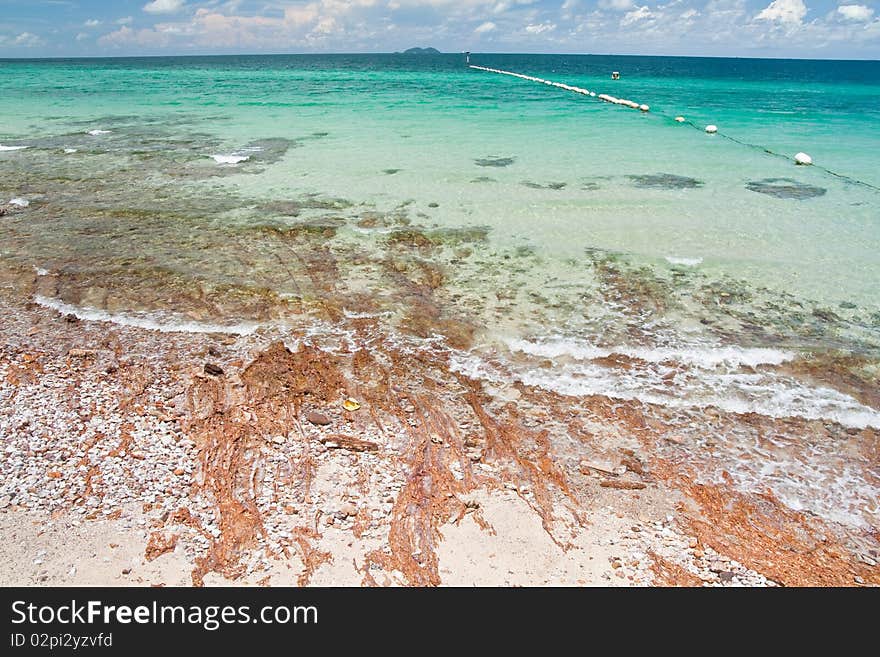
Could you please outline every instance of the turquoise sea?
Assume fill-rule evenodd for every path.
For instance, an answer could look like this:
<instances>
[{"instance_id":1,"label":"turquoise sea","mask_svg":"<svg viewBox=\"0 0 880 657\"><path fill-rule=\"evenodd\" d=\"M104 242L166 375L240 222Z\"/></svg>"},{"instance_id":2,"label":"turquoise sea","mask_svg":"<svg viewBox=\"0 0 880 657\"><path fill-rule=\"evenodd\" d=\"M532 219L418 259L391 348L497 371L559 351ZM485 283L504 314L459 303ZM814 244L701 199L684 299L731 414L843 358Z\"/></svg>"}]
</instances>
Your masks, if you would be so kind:
<instances>
[{"instance_id":1,"label":"turquoise sea","mask_svg":"<svg viewBox=\"0 0 880 657\"><path fill-rule=\"evenodd\" d=\"M20 200L0 221L0 270L4 284L63 312L162 329L250 331L269 326L341 341L352 319L373 318L383 339L445 346L452 368L499 386L519 381L571 396L598 394L696 412L710 405L727 411L835 422L849 428L880 427L877 381L880 359L880 62L472 54L472 63L544 78L647 104L645 113L539 83L470 69L462 56L363 55L0 61L0 201ZM865 485L867 475L837 472L833 486ZM816 166L794 166L793 155L803 150Z\"/></svg>"}]
</instances>

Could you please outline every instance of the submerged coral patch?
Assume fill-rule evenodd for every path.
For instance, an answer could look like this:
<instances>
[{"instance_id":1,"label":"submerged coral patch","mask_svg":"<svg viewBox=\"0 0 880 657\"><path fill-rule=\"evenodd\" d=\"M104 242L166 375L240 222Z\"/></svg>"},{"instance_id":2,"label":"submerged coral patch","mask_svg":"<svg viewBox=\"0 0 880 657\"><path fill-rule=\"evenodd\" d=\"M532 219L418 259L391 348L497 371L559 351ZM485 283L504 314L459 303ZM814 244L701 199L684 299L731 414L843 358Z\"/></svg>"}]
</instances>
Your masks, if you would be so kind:
<instances>
[{"instance_id":1,"label":"submerged coral patch","mask_svg":"<svg viewBox=\"0 0 880 657\"><path fill-rule=\"evenodd\" d=\"M510 157L488 156L484 158L475 159L474 161L477 166L488 167L495 167L499 168L509 166L515 163L515 157Z\"/></svg>"},{"instance_id":2,"label":"submerged coral patch","mask_svg":"<svg viewBox=\"0 0 880 657\"><path fill-rule=\"evenodd\" d=\"M345 199L320 197L319 195L306 195L301 198L294 200L277 200L268 202L259 206L260 210L271 213L286 216L299 216L304 211L313 210L317 211L324 210L334 210L339 211L352 207L353 203Z\"/></svg>"},{"instance_id":3,"label":"submerged coral patch","mask_svg":"<svg viewBox=\"0 0 880 657\"><path fill-rule=\"evenodd\" d=\"M241 149L241 153L249 155L250 159L266 164L271 164L279 161L287 152L291 148L296 146L296 142L292 140L284 138L270 138L251 141Z\"/></svg>"},{"instance_id":4,"label":"submerged coral patch","mask_svg":"<svg viewBox=\"0 0 880 657\"><path fill-rule=\"evenodd\" d=\"M659 173L648 175L628 175L627 178L630 179L635 186L645 188L668 189L689 189L702 187L704 183L697 179L689 177L666 173Z\"/></svg>"},{"instance_id":5,"label":"submerged coral patch","mask_svg":"<svg viewBox=\"0 0 880 657\"><path fill-rule=\"evenodd\" d=\"M520 184L533 189L538 189L559 190L564 189L568 184L564 182L551 182L544 184L539 183L531 181L524 181Z\"/></svg>"},{"instance_id":6,"label":"submerged coral patch","mask_svg":"<svg viewBox=\"0 0 880 657\"><path fill-rule=\"evenodd\" d=\"M745 186L749 191L765 194L776 198L802 200L822 196L828 191L824 188L804 183L788 178L768 178L757 181L748 181Z\"/></svg>"}]
</instances>

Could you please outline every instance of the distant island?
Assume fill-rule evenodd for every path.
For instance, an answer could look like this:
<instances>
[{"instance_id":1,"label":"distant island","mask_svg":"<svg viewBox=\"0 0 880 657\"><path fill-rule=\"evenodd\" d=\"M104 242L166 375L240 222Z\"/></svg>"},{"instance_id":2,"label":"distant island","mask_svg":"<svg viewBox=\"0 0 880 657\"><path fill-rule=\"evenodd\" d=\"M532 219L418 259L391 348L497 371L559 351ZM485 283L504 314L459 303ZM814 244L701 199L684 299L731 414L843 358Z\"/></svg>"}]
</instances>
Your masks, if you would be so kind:
<instances>
[{"instance_id":1,"label":"distant island","mask_svg":"<svg viewBox=\"0 0 880 657\"><path fill-rule=\"evenodd\" d=\"M414 47L406 50L402 53L405 54L427 55L442 54L439 50L431 47L425 48Z\"/></svg>"}]
</instances>

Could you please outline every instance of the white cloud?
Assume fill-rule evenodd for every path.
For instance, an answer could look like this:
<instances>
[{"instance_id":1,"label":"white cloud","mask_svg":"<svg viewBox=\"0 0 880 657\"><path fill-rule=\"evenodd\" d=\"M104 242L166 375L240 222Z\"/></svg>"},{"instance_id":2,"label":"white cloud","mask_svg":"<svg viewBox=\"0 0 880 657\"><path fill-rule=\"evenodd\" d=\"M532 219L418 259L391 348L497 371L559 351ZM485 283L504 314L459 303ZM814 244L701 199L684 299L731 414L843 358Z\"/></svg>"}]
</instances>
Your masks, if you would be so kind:
<instances>
[{"instance_id":1,"label":"white cloud","mask_svg":"<svg viewBox=\"0 0 880 657\"><path fill-rule=\"evenodd\" d=\"M155 49L173 46L217 50L243 50L256 51L294 47L306 49L318 48L332 37L349 47L355 46L366 51L377 38L377 32L389 30L388 23L373 29L363 20L363 12L379 8L386 11L387 4L379 4L379 0L319 0L274 6L284 12L245 14L238 11L235 0L231 0L218 7L213 2L210 7L203 6L184 18L157 23L150 28L138 29L125 25L99 39L100 44L117 48L129 48L134 46L146 49ZM423 3L427 0L396 0L397 6ZM487 4L488 0L460 0L466 2ZM451 2L454 0L429 0L433 2Z\"/></svg>"},{"instance_id":2,"label":"white cloud","mask_svg":"<svg viewBox=\"0 0 880 657\"><path fill-rule=\"evenodd\" d=\"M32 47L40 45L43 43L41 38L34 34L29 32L23 32L18 35L12 40L12 44L14 45L26 47Z\"/></svg>"},{"instance_id":3,"label":"white cloud","mask_svg":"<svg viewBox=\"0 0 880 657\"><path fill-rule=\"evenodd\" d=\"M837 8L837 13L847 20L865 22L871 19L874 13L873 9L864 5L842 5Z\"/></svg>"},{"instance_id":4,"label":"white cloud","mask_svg":"<svg viewBox=\"0 0 880 657\"><path fill-rule=\"evenodd\" d=\"M101 25L101 21L97 19L90 19L85 21L84 26L90 28L96 27L100 25Z\"/></svg>"},{"instance_id":5,"label":"white cloud","mask_svg":"<svg viewBox=\"0 0 880 657\"><path fill-rule=\"evenodd\" d=\"M642 6L634 10L627 12L621 20L619 25L626 26L640 21L652 19L654 15L647 6Z\"/></svg>"},{"instance_id":6,"label":"white cloud","mask_svg":"<svg viewBox=\"0 0 880 657\"><path fill-rule=\"evenodd\" d=\"M133 23L133 17L131 16L126 16L128 17L123 17L116 20L116 24L121 25L129 25Z\"/></svg>"},{"instance_id":7,"label":"white cloud","mask_svg":"<svg viewBox=\"0 0 880 657\"><path fill-rule=\"evenodd\" d=\"M493 13L498 14L504 13L511 8L517 6L525 6L533 4L539 0L502 0L496 3L492 9ZM419 0L425 4L440 5L445 4L445 0ZM481 0L473 0L472 4L481 4Z\"/></svg>"},{"instance_id":8,"label":"white cloud","mask_svg":"<svg viewBox=\"0 0 880 657\"><path fill-rule=\"evenodd\" d=\"M598 6L603 9L618 11L625 11L634 8L635 4L634 0L599 0Z\"/></svg>"},{"instance_id":9,"label":"white cloud","mask_svg":"<svg viewBox=\"0 0 880 657\"><path fill-rule=\"evenodd\" d=\"M773 2L760 12L756 17L757 20L777 21L778 22L792 24L800 24L807 12L807 8L802 0L773 0Z\"/></svg>"},{"instance_id":10,"label":"white cloud","mask_svg":"<svg viewBox=\"0 0 880 657\"><path fill-rule=\"evenodd\" d=\"M81 32L76 35L75 39L79 42L88 39L90 35L86 33Z\"/></svg>"},{"instance_id":11,"label":"white cloud","mask_svg":"<svg viewBox=\"0 0 880 657\"><path fill-rule=\"evenodd\" d=\"M525 31L530 34L540 34L551 31L556 29L556 25L549 22L538 24L530 24L525 27Z\"/></svg>"},{"instance_id":12,"label":"white cloud","mask_svg":"<svg viewBox=\"0 0 880 657\"><path fill-rule=\"evenodd\" d=\"M497 28L497 26L494 22L488 21L483 23L476 28L475 28L474 32L479 34L491 32Z\"/></svg>"},{"instance_id":13,"label":"white cloud","mask_svg":"<svg viewBox=\"0 0 880 657\"><path fill-rule=\"evenodd\" d=\"M154 0L143 6L143 12L158 14L166 14L175 13L181 10L185 4L183 0Z\"/></svg>"},{"instance_id":14,"label":"white cloud","mask_svg":"<svg viewBox=\"0 0 880 657\"><path fill-rule=\"evenodd\" d=\"M687 10L680 15L681 19L688 20L695 17L699 16L700 12L692 8Z\"/></svg>"}]
</instances>

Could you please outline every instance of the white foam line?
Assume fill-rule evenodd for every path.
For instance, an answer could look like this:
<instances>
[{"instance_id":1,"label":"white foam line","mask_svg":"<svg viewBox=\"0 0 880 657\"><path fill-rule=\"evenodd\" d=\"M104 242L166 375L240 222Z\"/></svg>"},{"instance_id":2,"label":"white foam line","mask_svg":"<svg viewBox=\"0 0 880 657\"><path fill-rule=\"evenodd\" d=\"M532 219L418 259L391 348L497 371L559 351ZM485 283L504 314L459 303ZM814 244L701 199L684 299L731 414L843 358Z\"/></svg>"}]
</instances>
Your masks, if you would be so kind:
<instances>
[{"instance_id":1,"label":"white foam line","mask_svg":"<svg viewBox=\"0 0 880 657\"><path fill-rule=\"evenodd\" d=\"M508 347L513 351L543 358L555 358L566 357L578 360L592 360L616 355L620 355L650 363L676 362L709 369L723 365L756 367L762 365L778 365L794 359L793 353L767 348L751 348L712 346L699 346L672 348L668 347L635 347L627 346L601 347L564 339L555 339L539 342L517 339L508 341Z\"/></svg>"},{"instance_id":2,"label":"white foam line","mask_svg":"<svg viewBox=\"0 0 880 657\"><path fill-rule=\"evenodd\" d=\"M225 325L192 321L175 320L170 318L164 321L155 316L138 315L123 313L111 313L101 310L74 306L65 302L40 295L35 295L34 300L38 305L52 309L63 315L70 314L83 321L109 322L119 325L158 331L164 333L224 333L238 335L251 335L261 326L255 323L243 323L235 325Z\"/></svg>"},{"instance_id":3,"label":"white foam line","mask_svg":"<svg viewBox=\"0 0 880 657\"><path fill-rule=\"evenodd\" d=\"M646 112L650 109L648 105L639 103L628 99L621 99L605 94L597 94L586 89L558 82L555 82L536 77L499 69L474 65L468 65L472 69L509 76L533 82L540 83L583 95L597 98L605 102Z\"/></svg>"},{"instance_id":4,"label":"white foam line","mask_svg":"<svg viewBox=\"0 0 880 657\"><path fill-rule=\"evenodd\" d=\"M849 428L863 429L869 427L880 428L880 412L859 402L851 397L827 387L812 388L787 378L765 379L751 375L736 375L735 380L728 375L711 375L703 381L706 394L694 397L665 389L649 377L643 380L625 379L588 368L536 369L507 371L497 368L478 356L471 354L454 354L450 359L450 368L472 379L500 383L516 381L571 397L597 395L619 400L636 401L676 409L695 409L715 407L725 412L740 414L754 413L773 418L794 418L832 421Z\"/></svg>"},{"instance_id":5,"label":"white foam line","mask_svg":"<svg viewBox=\"0 0 880 657\"><path fill-rule=\"evenodd\" d=\"M700 265L703 261L702 257L693 258L668 256L664 258L669 264L674 265L693 267Z\"/></svg>"},{"instance_id":6,"label":"white foam line","mask_svg":"<svg viewBox=\"0 0 880 657\"><path fill-rule=\"evenodd\" d=\"M26 146L5 146L0 143L0 152L5 152L23 150L29 148Z\"/></svg>"}]
</instances>

